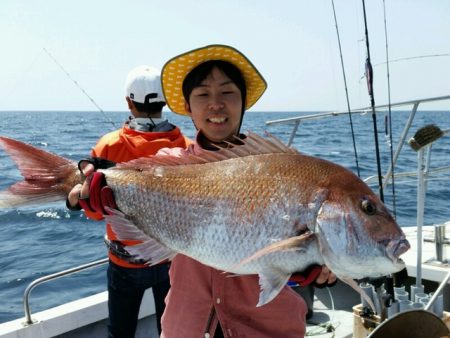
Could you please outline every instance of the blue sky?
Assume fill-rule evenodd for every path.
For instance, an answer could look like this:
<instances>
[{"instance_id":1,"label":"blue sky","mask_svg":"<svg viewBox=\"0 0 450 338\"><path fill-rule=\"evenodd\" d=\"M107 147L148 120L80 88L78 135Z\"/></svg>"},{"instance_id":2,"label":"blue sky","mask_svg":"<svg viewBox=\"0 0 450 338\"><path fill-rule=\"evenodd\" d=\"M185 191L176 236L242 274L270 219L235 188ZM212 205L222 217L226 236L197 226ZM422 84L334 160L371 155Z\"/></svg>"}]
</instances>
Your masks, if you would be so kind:
<instances>
[{"instance_id":1,"label":"blue sky","mask_svg":"<svg viewBox=\"0 0 450 338\"><path fill-rule=\"evenodd\" d=\"M49 0L1 0L0 5L0 39L2 43L0 75L0 110L98 110L95 106L42 49L47 49L53 56L103 110L126 110L123 86L127 72L136 65L147 64L161 68L166 60L182 52L212 43L229 44L239 49L250 58L264 76L269 84L268 90L252 110L274 111L346 110L346 100L331 0L257 0L194 0L160 0L79 0L75 1ZM425 55L450 54L450 0L386 0L389 53L390 59L395 59ZM391 102L438 96L450 95L450 56L438 56L390 63ZM370 103L363 74L366 54L361 0L335 0L351 108L367 107ZM382 63L386 61L383 0L366 0L371 56L375 74L375 100L377 104L387 104L386 67ZM431 108L448 109L449 100Z\"/></svg>"}]
</instances>

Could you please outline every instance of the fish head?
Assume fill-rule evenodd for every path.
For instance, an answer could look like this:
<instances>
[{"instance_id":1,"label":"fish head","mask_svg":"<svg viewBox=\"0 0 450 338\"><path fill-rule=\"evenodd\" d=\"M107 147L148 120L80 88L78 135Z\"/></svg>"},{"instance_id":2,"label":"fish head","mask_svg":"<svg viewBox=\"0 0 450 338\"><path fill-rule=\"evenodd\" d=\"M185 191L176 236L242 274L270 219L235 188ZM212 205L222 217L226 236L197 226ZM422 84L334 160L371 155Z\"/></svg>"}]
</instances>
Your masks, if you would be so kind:
<instances>
[{"instance_id":1,"label":"fish head","mask_svg":"<svg viewBox=\"0 0 450 338\"><path fill-rule=\"evenodd\" d=\"M334 190L330 188L328 196L324 201L317 215L317 227L316 231L321 253L326 264L337 276L357 279L367 277L378 277L399 271L405 267L404 261L399 257L411 247L402 230L381 201L363 181L355 176L349 182L348 178L339 182Z\"/></svg>"}]
</instances>

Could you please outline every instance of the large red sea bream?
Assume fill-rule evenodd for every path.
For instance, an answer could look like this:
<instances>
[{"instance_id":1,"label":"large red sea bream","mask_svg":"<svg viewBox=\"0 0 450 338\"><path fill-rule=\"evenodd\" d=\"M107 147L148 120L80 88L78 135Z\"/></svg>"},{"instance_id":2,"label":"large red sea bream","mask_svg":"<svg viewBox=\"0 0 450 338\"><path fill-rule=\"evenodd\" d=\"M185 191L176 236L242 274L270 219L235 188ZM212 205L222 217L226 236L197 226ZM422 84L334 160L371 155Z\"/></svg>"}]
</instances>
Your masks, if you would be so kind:
<instances>
[{"instance_id":1,"label":"large red sea bream","mask_svg":"<svg viewBox=\"0 0 450 338\"><path fill-rule=\"evenodd\" d=\"M113 192L120 212L113 212L107 218L120 238L144 240L143 244L128 248L130 253L144 258L154 264L177 253L182 253L212 267L237 274L259 274L261 290L258 306L273 300L293 272L301 271L313 263L325 264L341 279L354 285L353 279L381 276L399 271L405 266L399 256L410 248L405 235L380 200L365 183L350 171L338 165L322 159L305 155L285 146L275 138L263 138L251 133L243 144L216 151L204 151L201 155L178 158L166 156L143 158L102 170ZM64 200L72 187L82 181L76 163L12 139L0 136L0 144L18 165L24 179L0 194L0 207L11 207L45 201Z\"/></svg>"}]
</instances>

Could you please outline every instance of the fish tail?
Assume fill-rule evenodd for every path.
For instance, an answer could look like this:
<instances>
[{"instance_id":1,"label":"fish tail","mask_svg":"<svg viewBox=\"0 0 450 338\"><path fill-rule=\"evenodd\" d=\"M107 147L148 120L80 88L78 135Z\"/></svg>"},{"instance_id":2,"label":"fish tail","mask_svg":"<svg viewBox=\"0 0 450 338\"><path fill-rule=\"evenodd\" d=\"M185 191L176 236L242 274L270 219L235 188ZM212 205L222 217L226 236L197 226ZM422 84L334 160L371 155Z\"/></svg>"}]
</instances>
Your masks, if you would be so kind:
<instances>
[{"instance_id":1,"label":"fish tail","mask_svg":"<svg viewBox=\"0 0 450 338\"><path fill-rule=\"evenodd\" d=\"M11 158L15 163L23 176L23 180L14 184L0 193L0 208L8 208L57 201L66 199L68 193L76 183L81 183L81 177L78 172L76 163L70 160L43 150L22 142L6 137L0 136L0 146Z\"/></svg>"}]
</instances>

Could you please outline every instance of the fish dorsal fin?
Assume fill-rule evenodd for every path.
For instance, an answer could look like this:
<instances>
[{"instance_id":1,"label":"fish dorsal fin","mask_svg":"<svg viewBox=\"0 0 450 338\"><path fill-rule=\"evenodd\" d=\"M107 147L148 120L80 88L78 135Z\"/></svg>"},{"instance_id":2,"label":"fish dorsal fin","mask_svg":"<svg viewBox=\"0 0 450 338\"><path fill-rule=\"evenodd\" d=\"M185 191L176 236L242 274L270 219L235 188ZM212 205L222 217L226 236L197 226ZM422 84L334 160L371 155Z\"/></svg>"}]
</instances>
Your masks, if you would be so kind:
<instances>
[{"instance_id":1,"label":"fish dorsal fin","mask_svg":"<svg viewBox=\"0 0 450 338\"><path fill-rule=\"evenodd\" d=\"M171 166L193 164L200 164L223 161L234 158L240 158L248 156L276 153L281 153L298 154L296 150L285 145L277 138L267 132L268 139L251 132L248 132L246 139L239 139L240 144L227 143L229 147L223 147L217 146L218 150L214 151L206 150L201 150L197 155L191 154L178 157L165 154L144 157L124 163L118 164L116 168L127 169L140 169L155 166Z\"/></svg>"}]
</instances>

